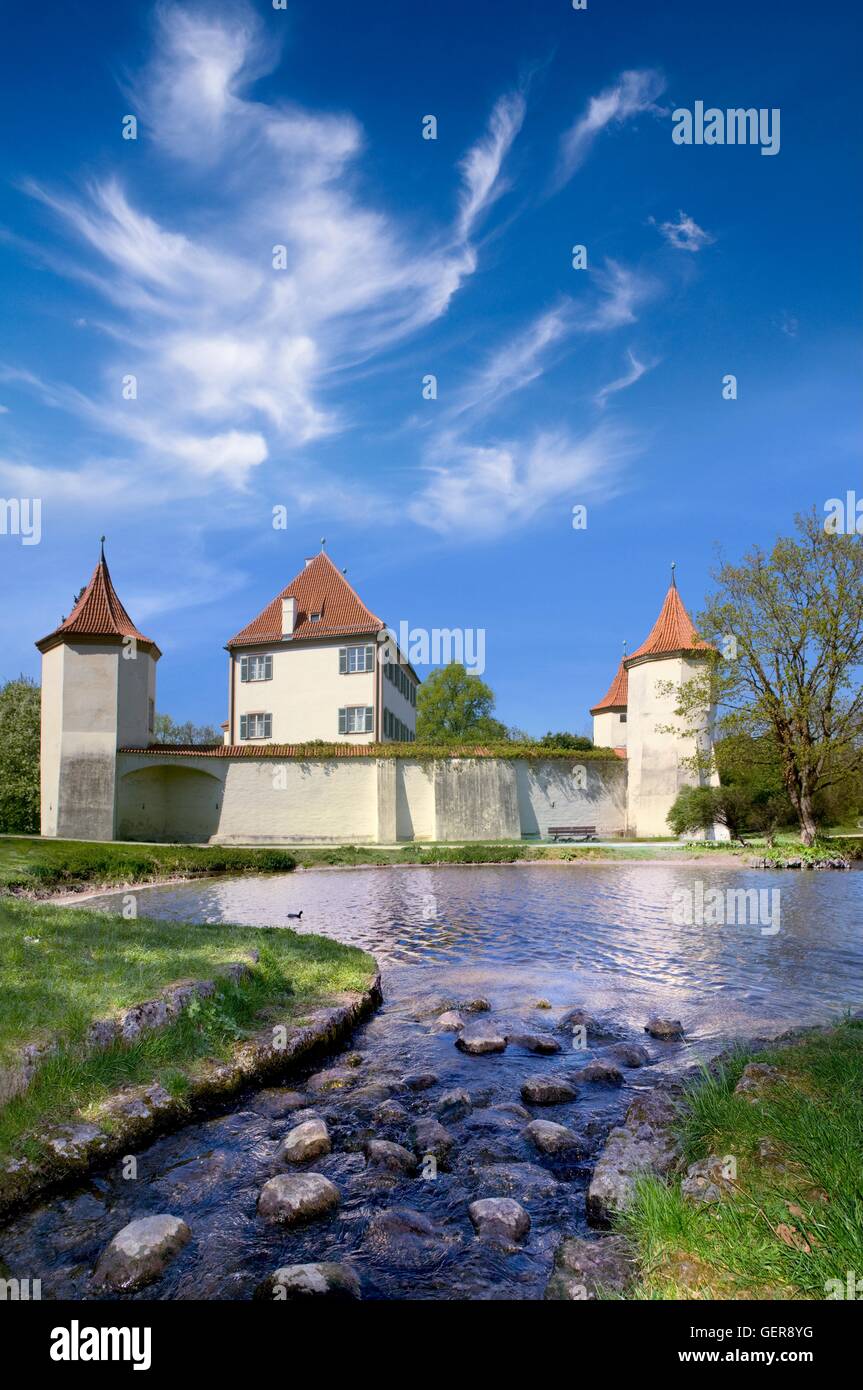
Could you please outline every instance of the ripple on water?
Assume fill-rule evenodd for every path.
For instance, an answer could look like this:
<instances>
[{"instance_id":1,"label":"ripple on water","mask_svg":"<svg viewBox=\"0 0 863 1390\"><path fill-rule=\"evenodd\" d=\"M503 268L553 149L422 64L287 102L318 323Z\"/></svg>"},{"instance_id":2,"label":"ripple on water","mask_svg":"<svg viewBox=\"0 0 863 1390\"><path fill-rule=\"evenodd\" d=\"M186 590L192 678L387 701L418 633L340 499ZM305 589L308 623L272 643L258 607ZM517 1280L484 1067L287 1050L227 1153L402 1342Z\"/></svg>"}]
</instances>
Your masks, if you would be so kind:
<instances>
[{"instance_id":1,"label":"ripple on water","mask_svg":"<svg viewBox=\"0 0 863 1390\"><path fill-rule=\"evenodd\" d=\"M138 1179L130 1183L117 1170L98 1175L78 1191L23 1214L0 1233L0 1256L13 1274L42 1278L45 1298L95 1298L89 1278L102 1247L121 1226L142 1215L168 1210L187 1217L194 1236L159 1282L132 1298L250 1298L259 1282L282 1264L348 1259L362 1276L364 1298L536 1298L542 1295L559 1231L584 1228L584 1189L595 1152L638 1088L717 1050L731 1039L812 1022L863 1003L863 875L747 872L700 865L605 865L541 867L429 868L304 873L176 885L138 891L139 912L161 918L281 926L302 907L302 927L372 950L384 970L385 1006L356 1034L352 1044L362 1055L353 1086L387 1083L406 1112L404 1120L374 1121L372 1108L353 1110L350 1090L310 1100L332 1129L334 1151L311 1165L339 1186L343 1202L335 1216L289 1233L262 1222L255 1207L261 1186L272 1175L275 1150L294 1119L275 1119L250 1101L234 1111L164 1137L138 1155ZM566 1034L562 1053L543 1057L511 1044L506 1053L472 1058L455 1049L453 1033L435 1033L430 1024L441 1010L480 994L490 998L493 1012L479 1017L512 1034L551 1031L565 1010L577 1004L609 1019L624 1038L647 1045L652 1065L627 1072L620 1091L584 1082L572 1104L535 1108L532 1114L572 1127L584 1136L590 1152L569 1165L538 1155L516 1113L495 1108L520 1103L521 1082L537 1071L569 1077L611 1043L575 1053ZM406 1143L411 1121L432 1114L442 1092L465 1089L475 1102L471 1115L448 1125L456 1140L449 1171L380 1184L368 1181L361 1141L374 1135ZM753 927L685 928L671 922L672 891L697 877L708 887L781 888L781 929L768 937ZM514 1196L531 1214L532 1228L522 1248L509 1253L476 1238L466 1212L472 1199L494 1195ZM647 1039L642 1027L652 1013L679 1015L688 1028L685 1042L664 1044ZM418 1213L414 1226L400 1242L386 1216L395 1207ZM437 1085L417 1093L399 1086L406 1072L434 1072ZM95 903L111 910L118 898L107 894ZM544 996L552 1009L534 1007Z\"/></svg>"}]
</instances>

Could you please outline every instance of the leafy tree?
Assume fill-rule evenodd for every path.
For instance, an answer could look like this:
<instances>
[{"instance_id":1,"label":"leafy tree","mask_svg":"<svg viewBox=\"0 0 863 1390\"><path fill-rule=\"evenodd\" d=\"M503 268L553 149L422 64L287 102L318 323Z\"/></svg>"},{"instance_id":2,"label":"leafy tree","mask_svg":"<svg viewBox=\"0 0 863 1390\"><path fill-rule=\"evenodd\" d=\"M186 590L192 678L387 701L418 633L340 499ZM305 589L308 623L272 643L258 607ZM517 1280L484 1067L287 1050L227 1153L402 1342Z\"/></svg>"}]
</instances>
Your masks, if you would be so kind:
<instances>
[{"instance_id":1,"label":"leafy tree","mask_svg":"<svg viewBox=\"0 0 863 1390\"><path fill-rule=\"evenodd\" d=\"M39 686L32 680L22 675L16 680L10 680L0 687L0 831L7 833L40 833L40 718L41 694Z\"/></svg>"},{"instance_id":2,"label":"leafy tree","mask_svg":"<svg viewBox=\"0 0 863 1390\"><path fill-rule=\"evenodd\" d=\"M484 741L500 742L507 740L507 727L493 716L495 698L491 688L477 676L468 674L463 664L453 661L445 667L433 671L419 688L417 695L417 742L431 744L447 744Z\"/></svg>"},{"instance_id":3,"label":"leafy tree","mask_svg":"<svg viewBox=\"0 0 863 1390\"><path fill-rule=\"evenodd\" d=\"M796 518L796 536L779 538L768 555L755 546L738 566L723 562L713 576L718 586L698 624L701 637L715 644L717 655L679 689L677 713L692 734L703 724L704 709L716 705L718 735L745 735L756 742L768 738L776 749L784 791L790 800L805 846L816 840L819 798L858 779L863 771L863 689L858 678L863 655L863 537L827 532L815 510Z\"/></svg>"},{"instance_id":4,"label":"leafy tree","mask_svg":"<svg viewBox=\"0 0 863 1390\"><path fill-rule=\"evenodd\" d=\"M593 740L586 736L563 732L554 733L549 731L538 741L540 746L584 751L593 748Z\"/></svg>"},{"instance_id":5,"label":"leafy tree","mask_svg":"<svg viewBox=\"0 0 863 1390\"><path fill-rule=\"evenodd\" d=\"M219 744L223 742L222 731L209 726L196 726L190 721L176 725L170 716L156 713L154 736L156 743L176 745L196 745Z\"/></svg>"},{"instance_id":6,"label":"leafy tree","mask_svg":"<svg viewBox=\"0 0 863 1390\"><path fill-rule=\"evenodd\" d=\"M741 840L748 823L752 805L750 795L740 787L703 786L699 787L683 787L666 817L674 835L708 830L716 824L726 826L732 839Z\"/></svg>"}]
</instances>

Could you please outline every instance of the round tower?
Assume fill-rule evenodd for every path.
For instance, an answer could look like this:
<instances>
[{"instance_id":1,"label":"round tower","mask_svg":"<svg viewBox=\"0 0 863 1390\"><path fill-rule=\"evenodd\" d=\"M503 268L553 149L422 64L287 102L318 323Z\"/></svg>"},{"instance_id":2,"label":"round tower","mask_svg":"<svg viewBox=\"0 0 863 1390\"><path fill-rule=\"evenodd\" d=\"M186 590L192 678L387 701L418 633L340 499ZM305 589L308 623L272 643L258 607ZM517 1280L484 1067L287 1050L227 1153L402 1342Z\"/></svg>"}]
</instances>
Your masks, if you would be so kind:
<instances>
[{"instance_id":1,"label":"round tower","mask_svg":"<svg viewBox=\"0 0 863 1390\"><path fill-rule=\"evenodd\" d=\"M626 643L624 642L623 656L610 687L603 699L589 711L593 719L593 744L598 747L608 747L623 750L627 745L628 700L628 674L625 666L626 652Z\"/></svg>"},{"instance_id":2,"label":"round tower","mask_svg":"<svg viewBox=\"0 0 863 1390\"><path fill-rule=\"evenodd\" d=\"M155 643L139 631L116 594L105 558L103 545L95 571L68 618L35 645L42 654L41 707L41 834L47 836L100 840L115 839L117 749L123 745L144 746L153 738L155 714L156 664L161 654Z\"/></svg>"},{"instance_id":3,"label":"round tower","mask_svg":"<svg viewBox=\"0 0 863 1390\"><path fill-rule=\"evenodd\" d=\"M695 755L709 753L711 744L712 711L705 708L703 721L695 734L681 727L681 721L675 713L680 687L698 673L703 662L715 649L698 636L677 590L673 564L671 582L658 617L647 639L622 663L628 679L627 720L627 817L629 832L640 837L667 836L670 832L666 817L682 787L698 782L699 776L690 763ZM719 784L715 772L707 779L712 784Z\"/></svg>"}]
</instances>

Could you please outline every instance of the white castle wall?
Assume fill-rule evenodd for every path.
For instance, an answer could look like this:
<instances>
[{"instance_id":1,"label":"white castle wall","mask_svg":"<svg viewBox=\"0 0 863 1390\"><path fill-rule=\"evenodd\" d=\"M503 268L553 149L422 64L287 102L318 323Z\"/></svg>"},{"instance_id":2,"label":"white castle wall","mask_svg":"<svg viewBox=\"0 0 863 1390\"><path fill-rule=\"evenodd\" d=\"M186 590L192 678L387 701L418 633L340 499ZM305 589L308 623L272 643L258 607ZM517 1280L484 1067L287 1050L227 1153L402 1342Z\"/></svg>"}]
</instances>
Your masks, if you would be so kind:
<instances>
[{"instance_id":1,"label":"white castle wall","mask_svg":"<svg viewBox=\"0 0 863 1390\"><path fill-rule=\"evenodd\" d=\"M667 836L671 833L667 820L668 813L682 787L695 784L698 780L695 771L684 762L709 744L709 722L706 716L701 731L696 738L681 732L681 722L675 713L680 686L699 671L699 661L674 655L666 659L654 658L628 667L628 743L627 748L628 786L627 791L629 832L640 837ZM718 785L718 776L714 775L709 781Z\"/></svg>"},{"instance_id":2,"label":"white castle wall","mask_svg":"<svg viewBox=\"0 0 863 1390\"><path fill-rule=\"evenodd\" d=\"M627 747L628 717L626 712L622 713L618 711L603 711L593 716L593 742L596 747L609 747L614 748Z\"/></svg>"},{"instance_id":3,"label":"white castle wall","mask_svg":"<svg viewBox=\"0 0 863 1390\"><path fill-rule=\"evenodd\" d=\"M119 838L253 844L302 842L337 843L390 843L413 840L447 841L517 839L523 834L544 835L553 824L596 824L602 834L619 835L625 831L625 763L619 760L590 760L578 765L571 759L533 761L481 758L439 759L424 763L414 759L361 757L308 761L239 757L198 757L120 753L118 760L117 833Z\"/></svg>"},{"instance_id":4,"label":"white castle wall","mask_svg":"<svg viewBox=\"0 0 863 1390\"><path fill-rule=\"evenodd\" d=\"M627 764L622 758L611 761L586 760L579 765L576 752L572 760L539 762L523 760L516 764L519 817L523 833L547 837L552 826L596 825L599 837L622 835L626 829L626 798Z\"/></svg>"}]
</instances>

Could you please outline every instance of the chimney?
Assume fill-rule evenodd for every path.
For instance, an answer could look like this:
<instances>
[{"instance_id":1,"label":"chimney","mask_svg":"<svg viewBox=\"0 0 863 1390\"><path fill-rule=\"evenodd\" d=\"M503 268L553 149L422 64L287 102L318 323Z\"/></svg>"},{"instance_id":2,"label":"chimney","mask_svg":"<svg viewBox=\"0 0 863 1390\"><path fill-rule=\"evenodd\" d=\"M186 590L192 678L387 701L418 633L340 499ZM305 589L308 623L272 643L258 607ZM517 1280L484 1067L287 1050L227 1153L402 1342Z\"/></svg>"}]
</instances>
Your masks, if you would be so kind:
<instances>
[{"instance_id":1,"label":"chimney","mask_svg":"<svg viewBox=\"0 0 863 1390\"><path fill-rule=\"evenodd\" d=\"M295 597L282 598L282 632L283 640L292 637L296 625L297 611L297 601Z\"/></svg>"}]
</instances>

